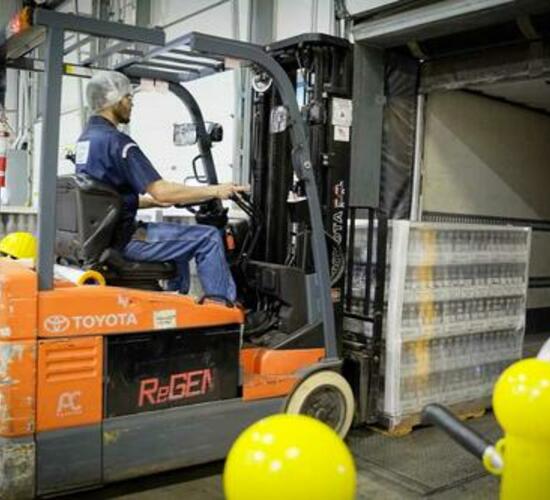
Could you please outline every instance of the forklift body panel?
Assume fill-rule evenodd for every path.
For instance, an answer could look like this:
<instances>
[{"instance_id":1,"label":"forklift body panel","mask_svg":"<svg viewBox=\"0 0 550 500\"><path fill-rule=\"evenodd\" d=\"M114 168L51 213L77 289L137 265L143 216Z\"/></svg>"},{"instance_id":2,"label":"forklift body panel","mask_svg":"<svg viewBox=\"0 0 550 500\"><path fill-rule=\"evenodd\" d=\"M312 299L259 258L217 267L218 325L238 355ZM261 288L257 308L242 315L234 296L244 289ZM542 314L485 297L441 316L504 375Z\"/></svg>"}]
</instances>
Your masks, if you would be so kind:
<instances>
[{"instance_id":1,"label":"forklift body panel","mask_svg":"<svg viewBox=\"0 0 550 500\"><path fill-rule=\"evenodd\" d=\"M320 370L340 370L330 289L329 266L320 202L308 139L296 101L295 91L286 72L263 47L193 32L166 44L163 30L137 27L35 8L29 30L8 39L5 49L9 67L44 72L42 146L40 158L39 236L36 272L28 263L0 259L0 411L2 418L0 433L0 497L22 498L71 492L96 487L109 482L224 458L239 433L261 417L284 411L294 390L307 376ZM281 333L289 337L273 346L243 346L243 310L210 300L122 286L77 286L54 277L56 222L72 220L73 214L57 213L57 166L62 74L90 78L95 70L110 69L92 65L82 66L64 64L64 34L68 31L140 44L143 51L124 58L116 69L135 79L151 78L167 82L171 91L185 103L198 127L200 152L205 159L208 181L217 182L201 111L180 83L224 70L226 61L241 61L269 74L290 117L291 161L295 174L305 187L310 223L314 278L296 295L301 303L286 306L307 307L308 314L299 313L300 322L288 322ZM293 271L268 263L254 263L277 281ZM186 61L170 65L159 63L158 57L180 57L184 49ZM27 54L44 43L43 61L30 58Z\"/></svg>"}]
</instances>

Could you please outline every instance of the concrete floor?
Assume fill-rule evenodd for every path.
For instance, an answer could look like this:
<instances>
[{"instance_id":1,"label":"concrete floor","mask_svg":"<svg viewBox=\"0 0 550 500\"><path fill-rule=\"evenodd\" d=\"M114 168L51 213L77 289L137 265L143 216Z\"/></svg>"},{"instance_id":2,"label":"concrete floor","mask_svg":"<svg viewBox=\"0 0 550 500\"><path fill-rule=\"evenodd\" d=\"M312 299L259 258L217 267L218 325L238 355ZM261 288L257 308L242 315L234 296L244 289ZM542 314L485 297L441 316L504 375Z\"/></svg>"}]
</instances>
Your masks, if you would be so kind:
<instances>
[{"instance_id":1,"label":"concrete floor","mask_svg":"<svg viewBox=\"0 0 550 500\"><path fill-rule=\"evenodd\" d=\"M223 463L217 463L180 470L160 475L113 485L97 491L79 494L78 498L84 500L182 500L223 500L221 476ZM423 498L424 497L385 479L374 473L362 469L358 474L357 495L357 500L402 500ZM429 498L443 500L462 500L479 499L490 500L498 498L498 479L488 476L484 476L461 486L431 495Z\"/></svg>"},{"instance_id":2,"label":"concrete floor","mask_svg":"<svg viewBox=\"0 0 550 500\"><path fill-rule=\"evenodd\" d=\"M438 467L438 457L450 457L444 460L453 460L453 457L463 454L456 462L456 474L460 475L465 464L469 469L474 471L465 482L448 488L444 487L429 495L430 499L445 500L498 499L499 480L484 473L480 463L477 476L477 460L466 453L435 428L416 429L407 438L393 438L372 434L373 438L366 435L364 444L369 453L373 450L369 446L369 439L377 439L379 450L392 445L392 464L400 465L399 461L411 460L411 451L423 447L418 456L427 468ZM188 468L111 485L102 489L71 496L84 500L173 500L185 498L185 500L223 500L222 478L223 461L209 464ZM358 479L357 492L357 500L395 500L427 498L415 491L414 483L386 472L381 468L373 467L357 458ZM529 336L525 344L525 356L534 356L548 335ZM492 415L488 414L477 421L470 421L472 426L492 430L491 439L495 439L494 433L499 431ZM432 463L427 463L431 457L435 457Z\"/></svg>"},{"instance_id":3,"label":"concrete floor","mask_svg":"<svg viewBox=\"0 0 550 500\"><path fill-rule=\"evenodd\" d=\"M217 462L111 485L103 489L80 494L78 498L84 500L173 500L185 498L185 500L223 500L222 480L223 462ZM489 500L498 498L498 479L483 474L483 467L479 463L479 475L477 475L477 460L471 457L453 444L435 428L415 430L407 439L393 438L374 434L366 437L364 442L367 449L369 441L377 440L379 450L381 442L393 447L392 455L401 455L403 461L410 459L410 452L416 446L424 447L423 453L428 457L433 456L434 460L425 466L429 468L437 467L437 456L452 456L463 453L462 464L466 458L470 470L473 466L476 477L458 486L442 489L428 498L447 500L462 499L480 499ZM396 477L378 468L371 467L357 458L356 463L358 472L357 499L362 500L372 499L389 500L426 498L415 490L416 485L405 478ZM492 414L482 418L493 420ZM425 445L426 441L430 443L428 450ZM462 463L458 460L457 467ZM447 451L451 448L451 454Z\"/></svg>"}]
</instances>

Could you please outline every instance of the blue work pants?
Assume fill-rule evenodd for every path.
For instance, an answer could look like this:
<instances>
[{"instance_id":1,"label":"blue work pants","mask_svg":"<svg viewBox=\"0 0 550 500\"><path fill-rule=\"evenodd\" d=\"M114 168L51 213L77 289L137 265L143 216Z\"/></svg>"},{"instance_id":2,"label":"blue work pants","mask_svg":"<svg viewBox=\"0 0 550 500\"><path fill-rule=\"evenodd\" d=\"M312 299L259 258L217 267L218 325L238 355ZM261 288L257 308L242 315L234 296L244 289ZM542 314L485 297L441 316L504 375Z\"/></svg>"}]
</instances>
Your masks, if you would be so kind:
<instances>
[{"instance_id":1,"label":"blue work pants","mask_svg":"<svg viewBox=\"0 0 550 500\"><path fill-rule=\"evenodd\" d=\"M219 230L211 226L201 225L183 225L172 223L148 223L145 228L138 230L133 238L123 250L123 255L130 260L159 262L172 261L177 265L178 276L168 283L168 289L177 291L188 294L190 283L189 261L194 258L196 262L198 274L205 295L223 297L231 301L236 300L236 288L227 263L224 246Z\"/></svg>"}]
</instances>

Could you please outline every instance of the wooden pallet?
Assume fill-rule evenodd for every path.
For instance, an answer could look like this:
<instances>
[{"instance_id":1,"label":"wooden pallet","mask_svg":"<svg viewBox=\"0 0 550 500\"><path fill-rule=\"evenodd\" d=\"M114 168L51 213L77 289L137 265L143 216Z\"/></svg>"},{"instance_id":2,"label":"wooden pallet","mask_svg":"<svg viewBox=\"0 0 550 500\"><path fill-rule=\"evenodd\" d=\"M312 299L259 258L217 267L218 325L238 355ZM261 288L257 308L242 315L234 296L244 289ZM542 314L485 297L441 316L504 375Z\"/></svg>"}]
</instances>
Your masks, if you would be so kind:
<instances>
[{"instance_id":1,"label":"wooden pallet","mask_svg":"<svg viewBox=\"0 0 550 500\"><path fill-rule=\"evenodd\" d=\"M395 417L382 416L380 420L376 425L371 427L375 431L393 437L401 437L407 435L412 432L413 428L423 425L421 421L421 413L415 413L403 416L396 422ZM490 397L478 400L458 403L453 405L449 405L446 407L461 420L465 420L473 418L480 418L485 414L487 409L491 407L491 402Z\"/></svg>"}]
</instances>

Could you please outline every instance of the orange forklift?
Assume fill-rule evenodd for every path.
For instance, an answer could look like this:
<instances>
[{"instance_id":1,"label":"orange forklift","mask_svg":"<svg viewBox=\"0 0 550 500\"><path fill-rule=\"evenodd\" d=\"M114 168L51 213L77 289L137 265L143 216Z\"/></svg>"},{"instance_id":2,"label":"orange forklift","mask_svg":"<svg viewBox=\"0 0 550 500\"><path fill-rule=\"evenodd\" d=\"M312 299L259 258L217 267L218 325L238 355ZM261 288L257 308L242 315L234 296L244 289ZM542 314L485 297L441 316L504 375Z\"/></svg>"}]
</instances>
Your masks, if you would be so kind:
<instances>
[{"instance_id":1,"label":"orange forklift","mask_svg":"<svg viewBox=\"0 0 550 500\"><path fill-rule=\"evenodd\" d=\"M342 362L338 355L326 240L308 140L291 81L282 68L263 47L193 32L166 44L164 31L110 22L37 8L21 12L17 30L3 43L8 67L43 72L38 237L39 247L36 270L14 260L0 260L0 498L6 499L53 495L97 487L106 483L224 458L238 434L257 419L279 412L304 413L323 420L344 436L351 425L354 409L353 392L341 373ZM208 203L195 209L199 221L213 223L230 234L237 244L227 252L246 308L268 335L257 341L247 333L243 308L206 297L200 299L163 292L157 284L175 273L172 263L127 262L109 246L121 207L117 193L89 178L76 175L57 177L62 75L88 78L96 71L116 69L137 80L142 78L163 81L186 104L194 123L202 164L209 183L217 181L209 148L217 133L206 129L199 107L181 83L226 69L237 61L272 79L281 101L278 123L285 122L291 138L293 172L303 186L309 220L313 272L307 276L300 268L250 259L263 218L252 198L235 199L248 218L244 221L230 221L220 204ZM66 32L114 41L93 61L80 65L66 63ZM108 286L77 286L54 276L55 262L101 272ZM117 54L117 66L106 68L99 64Z\"/></svg>"}]
</instances>

